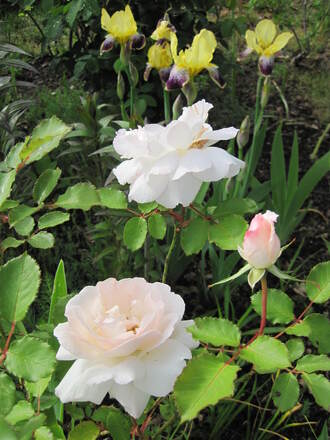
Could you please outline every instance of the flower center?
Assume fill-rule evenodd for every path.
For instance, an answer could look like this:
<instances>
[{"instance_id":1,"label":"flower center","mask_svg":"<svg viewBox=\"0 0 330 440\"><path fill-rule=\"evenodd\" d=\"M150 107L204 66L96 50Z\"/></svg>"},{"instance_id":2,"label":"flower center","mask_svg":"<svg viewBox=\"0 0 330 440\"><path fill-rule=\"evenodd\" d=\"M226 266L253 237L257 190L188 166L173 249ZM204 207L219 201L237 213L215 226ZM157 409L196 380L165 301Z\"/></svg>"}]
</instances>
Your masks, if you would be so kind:
<instances>
[{"instance_id":1,"label":"flower center","mask_svg":"<svg viewBox=\"0 0 330 440\"><path fill-rule=\"evenodd\" d=\"M206 139L200 139L200 138L204 132L205 133L208 129L206 127L202 127L196 136L195 139L189 147L188 149L203 149L208 140Z\"/></svg>"}]
</instances>

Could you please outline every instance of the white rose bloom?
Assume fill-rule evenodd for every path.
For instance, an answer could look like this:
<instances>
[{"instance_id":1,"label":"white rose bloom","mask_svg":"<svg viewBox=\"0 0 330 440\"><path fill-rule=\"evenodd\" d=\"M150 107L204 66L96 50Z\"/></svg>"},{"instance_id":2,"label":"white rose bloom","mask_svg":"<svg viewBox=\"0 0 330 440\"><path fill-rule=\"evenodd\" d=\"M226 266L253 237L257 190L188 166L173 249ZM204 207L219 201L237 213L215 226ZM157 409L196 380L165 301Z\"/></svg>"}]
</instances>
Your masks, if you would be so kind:
<instances>
[{"instance_id":1,"label":"white rose bloom","mask_svg":"<svg viewBox=\"0 0 330 440\"><path fill-rule=\"evenodd\" d=\"M215 130L206 122L209 110L214 106L202 100L191 106L184 108L181 116L164 127L157 124L151 124L132 130L119 129L113 143L114 148L124 161L117 167L113 171L120 184L130 184L129 199L141 203L155 201L168 208L173 208L179 204L187 206L194 200L203 182L217 181L221 179L236 176L245 164L221 148L210 146L222 140L228 140L234 138L239 130L233 127Z\"/></svg>"},{"instance_id":2,"label":"white rose bloom","mask_svg":"<svg viewBox=\"0 0 330 440\"><path fill-rule=\"evenodd\" d=\"M164 396L172 391L176 379L186 365L185 359L191 359L191 349L198 345L186 331L186 327L192 325L194 321L182 321L185 305L183 299L172 291L168 285L161 283L149 283L143 278L124 279L119 281L110 278L93 286L88 286L68 302L65 312L68 321L57 326L53 332L61 344L57 354L57 360L76 360L54 392L63 403L87 401L100 404L108 392L112 398L120 402L128 413L137 419L142 414L151 395L159 397Z\"/></svg>"}]
</instances>

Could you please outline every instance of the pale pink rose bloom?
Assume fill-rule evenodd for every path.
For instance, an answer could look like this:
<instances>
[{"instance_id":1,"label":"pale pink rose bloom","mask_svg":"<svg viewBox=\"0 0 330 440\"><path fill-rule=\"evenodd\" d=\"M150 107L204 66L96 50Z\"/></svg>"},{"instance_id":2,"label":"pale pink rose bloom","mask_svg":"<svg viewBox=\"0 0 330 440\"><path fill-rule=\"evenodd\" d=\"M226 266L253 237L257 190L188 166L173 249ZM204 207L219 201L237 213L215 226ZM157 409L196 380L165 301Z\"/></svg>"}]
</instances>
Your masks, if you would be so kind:
<instances>
[{"instance_id":1,"label":"pale pink rose bloom","mask_svg":"<svg viewBox=\"0 0 330 440\"><path fill-rule=\"evenodd\" d=\"M243 246L238 248L240 254L253 268L260 269L265 269L273 265L280 255L281 251L280 241L275 231L274 223L276 222L278 215L271 211L267 210L265 214L259 214L255 215L250 224L249 228L244 237Z\"/></svg>"},{"instance_id":2,"label":"pale pink rose bloom","mask_svg":"<svg viewBox=\"0 0 330 440\"><path fill-rule=\"evenodd\" d=\"M54 392L63 403L87 401L100 404L108 392L112 398L120 402L128 413L137 419L142 414L151 395L159 397L164 396L171 392L175 381L185 367L186 359L191 359L191 349L198 345L185 329L194 321L182 321L185 305L181 296L173 293L168 285L161 283L149 283L143 278L124 279L119 281L110 278L93 286L88 286L68 302L65 312L68 321L58 325L53 332L61 344L57 354L57 360L76 360Z\"/></svg>"},{"instance_id":3,"label":"pale pink rose bloom","mask_svg":"<svg viewBox=\"0 0 330 440\"><path fill-rule=\"evenodd\" d=\"M187 206L194 200L203 182L217 181L224 178L230 178L238 174L244 166L244 162L236 158L223 149L211 146L221 141L234 138L239 130L233 127L215 130L206 122L209 110L214 106L203 100L183 109L183 113L178 119L171 122L165 127L158 124L151 124L132 130L121 129L117 133L113 143L114 148L124 161L118 166L113 171L120 184L130 184L129 199L141 203L156 201L167 208L173 208L179 204Z\"/></svg>"}]
</instances>

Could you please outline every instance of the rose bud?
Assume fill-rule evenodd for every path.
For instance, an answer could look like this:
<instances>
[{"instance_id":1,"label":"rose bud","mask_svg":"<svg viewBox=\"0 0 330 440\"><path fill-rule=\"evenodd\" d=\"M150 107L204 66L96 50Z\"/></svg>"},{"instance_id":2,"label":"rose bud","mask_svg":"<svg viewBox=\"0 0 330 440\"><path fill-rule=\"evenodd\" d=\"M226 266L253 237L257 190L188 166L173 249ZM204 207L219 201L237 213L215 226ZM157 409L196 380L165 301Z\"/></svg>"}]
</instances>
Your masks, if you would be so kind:
<instances>
[{"instance_id":1,"label":"rose bud","mask_svg":"<svg viewBox=\"0 0 330 440\"><path fill-rule=\"evenodd\" d=\"M243 259L245 259L253 268L260 269L265 269L273 265L281 254L280 240L275 231L274 223L276 222L278 215L271 211L267 210L265 214L259 214L255 215L251 222L248 230L245 235L242 247L238 247L238 251Z\"/></svg>"}]
</instances>

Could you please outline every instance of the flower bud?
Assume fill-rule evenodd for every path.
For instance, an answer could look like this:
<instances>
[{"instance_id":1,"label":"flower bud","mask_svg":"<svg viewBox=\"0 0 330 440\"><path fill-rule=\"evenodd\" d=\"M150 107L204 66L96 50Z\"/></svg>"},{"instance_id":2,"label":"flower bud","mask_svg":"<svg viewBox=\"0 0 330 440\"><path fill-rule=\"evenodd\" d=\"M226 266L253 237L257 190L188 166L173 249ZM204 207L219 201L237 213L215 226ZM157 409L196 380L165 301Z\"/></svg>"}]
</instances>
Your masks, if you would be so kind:
<instances>
[{"instance_id":1,"label":"flower bud","mask_svg":"<svg viewBox=\"0 0 330 440\"><path fill-rule=\"evenodd\" d=\"M262 109L264 109L266 106L268 102L270 90L270 84L269 77L266 77L264 82L262 91L260 104Z\"/></svg>"},{"instance_id":2,"label":"flower bud","mask_svg":"<svg viewBox=\"0 0 330 440\"><path fill-rule=\"evenodd\" d=\"M133 83L134 87L136 87L139 81L139 75L137 70L134 64L130 61L129 62L129 71L132 83Z\"/></svg>"},{"instance_id":3,"label":"flower bud","mask_svg":"<svg viewBox=\"0 0 330 440\"><path fill-rule=\"evenodd\" d=\"M249 115L247 115L241 124L240 129L236 137L238 146L240 149L244 148L247 144L249 140L250 128L250 119Z\"/></svg>"},{"instance_id":4,"label":"flower bud","mask_svg":"<svg viewBox=\"0 0 330 440\"><path fill-rule=\"evenodd\" d=\"M274 264L280 255L281 251L280 241L275 231L274 223L276 222L278 215L268 210L265 214L259 214L255 215L251 222L248 230L245 234L242 247L238 247L238 251L243 259L245 259L254 269L266 269Z\"/></svg>"},{"instance_id":5,"label":"flower bud","mask_svg":"<svg viewBox=\"0 0 330 440\"><path fill-rule=\"evenodd\" d=\"M183 104L183 100L182 95L183 94L179 93L174 102L172 108L173 119L176 120L182 112Z\"/></svg>"},{"instance_id":6,"label":"flower bud","mask_svg":"<svg viewBox=\"0 0 330 440\"><path fill-rule=\"evenodd\" d=\"M118 72L117 79L117 95L121 102L124 98L125 92L125 82L123 77L121 73L122 72Z\"/></svg>"}]
</instances>

